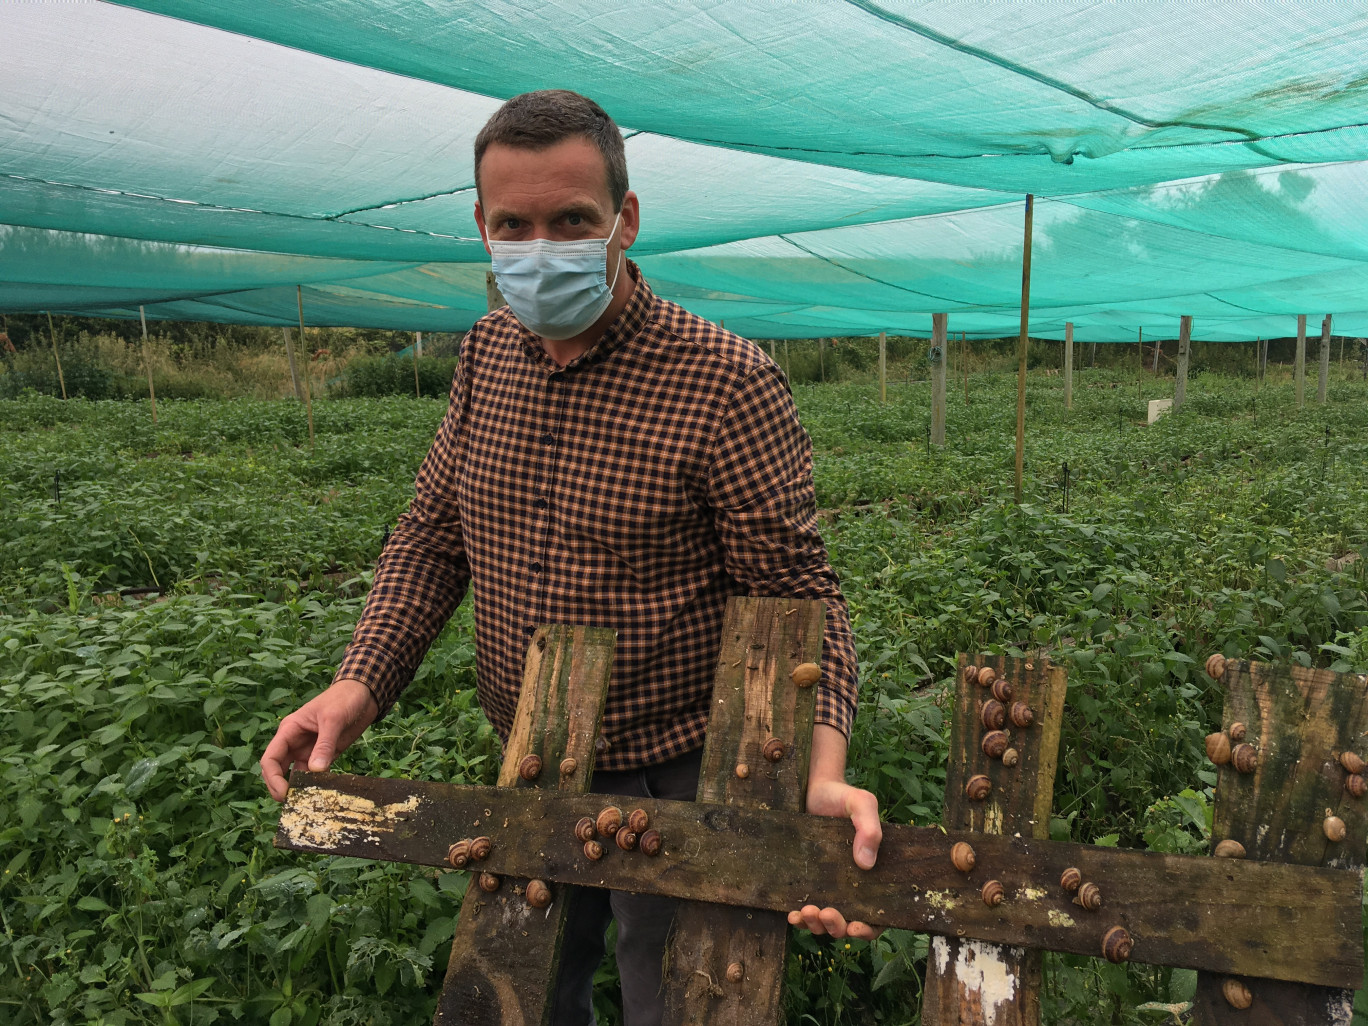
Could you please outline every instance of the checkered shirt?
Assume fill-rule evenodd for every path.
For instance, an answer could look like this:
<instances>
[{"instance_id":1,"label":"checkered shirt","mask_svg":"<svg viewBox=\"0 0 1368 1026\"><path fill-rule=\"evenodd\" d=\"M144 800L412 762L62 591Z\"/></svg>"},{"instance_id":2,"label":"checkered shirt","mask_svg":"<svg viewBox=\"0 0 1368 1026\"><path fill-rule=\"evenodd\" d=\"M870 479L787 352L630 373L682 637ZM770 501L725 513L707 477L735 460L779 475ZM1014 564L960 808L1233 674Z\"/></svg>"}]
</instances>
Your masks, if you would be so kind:
<instances>
[{"instance_id":1,"label":"checkered shirt","mask_svg":"<svg viewBox=\"0 0 1368 1026\"><path fill-rule=\"evenodd\" d=\"M847 609L817 526L809 437L800 425L783 373L758 346L655 296L634 264L628 266L637 284L627 306L592 349L560 369L506 306L480 319L464 339L445 418L415 481L415 495L379 559L374 584L337 676L362 680L385 714L411 679L426 651L473 581L479 702L506 742L518 702L526 646L537 624L558 623L615 628L617 643L596 766L616 771L658 763L702 745L727 598L739 594L824 598L828 606L815 720L849 732L855 713L857 666Z\"/></svg>"}]
</instances>

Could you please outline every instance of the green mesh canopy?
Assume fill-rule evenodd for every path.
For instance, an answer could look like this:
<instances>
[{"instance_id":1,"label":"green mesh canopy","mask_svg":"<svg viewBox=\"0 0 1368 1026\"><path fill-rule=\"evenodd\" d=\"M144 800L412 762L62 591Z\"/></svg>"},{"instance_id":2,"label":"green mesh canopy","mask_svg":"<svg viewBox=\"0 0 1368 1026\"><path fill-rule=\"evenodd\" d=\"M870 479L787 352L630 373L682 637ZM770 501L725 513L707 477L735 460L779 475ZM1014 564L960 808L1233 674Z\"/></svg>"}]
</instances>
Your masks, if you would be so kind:
<instances>
[{"instance_id":1,"label":"green mesh canopy","mask_svg":"<svg viewBox=\"0 0 1368 1026\"><path fill-rule=\"evenodd\" d=\"M485 312L486 257L473 223L472 139L502 99L533 88L570 87L597 99L623 127L632 186L641 198L642 232L631 252L661 295L753 338L929 332L933 312L972 337L1016 334L1019 312L1024 195L1035 193L1031 334L1059 338L1070 320L1084 342L1172 336L1186 313L1199 340L1242 340L1294 333L1296 316L1333 314L1336 334L1368 335L1368 21L1357 4L1028 3L700 0L615 4L594 0L458 3L447 0L150 0L142 3L0 4L0 310L72 313L263 324L293 324L298 285L309 324L461 331Z\"/></svg>"}]
</instances>

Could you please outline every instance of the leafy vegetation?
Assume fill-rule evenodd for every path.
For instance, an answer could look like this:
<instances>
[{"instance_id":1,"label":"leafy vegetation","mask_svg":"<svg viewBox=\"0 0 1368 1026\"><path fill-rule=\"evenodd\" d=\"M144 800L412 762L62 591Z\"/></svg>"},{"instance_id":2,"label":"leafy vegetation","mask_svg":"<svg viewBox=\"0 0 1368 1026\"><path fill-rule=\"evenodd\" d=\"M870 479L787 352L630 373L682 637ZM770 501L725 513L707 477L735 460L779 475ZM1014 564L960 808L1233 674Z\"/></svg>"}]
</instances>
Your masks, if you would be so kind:
<instances>
[{"instance_id":1,"label":"leafy vegetation","mask_svg":"<svg viewBox=\"0 0 1368 1026\"><path fill-rule=\"evenodd\" d=\"M146 404L57 400L32 394L0 404L0 936L0 1017L15 1024L260 1022L271 1026L414 1023L430 1016L465 880L462 874L279 853L269 844L278 808L265 794L254 764L279 717L328 682L359 612L372 565L446 405L442 399L338 399L316 403L317 448L309 450L303 410L293 401L164 401L154 428ZM1147 428L1134 377L1101 370L1080 374L1074 410L1064 410L1059 378L1032 375L1024 503L1012 503L1014 378L986 371L970 378L970 403L952 389L948 446L927 448L928 385L896 380L883 407L863 382L797 386L798 405L814 441L818 501L829 546L851 602L864 683L850 760L850 779L877 792L890 822L937 823L945 778L947 689L956 651L1050 648L1071 667L1053 836L1183 853L1204 850L1214 779L1202 761L1201 739L1219 715L1221 695L1199 666L1210 651L1368 671L1368 411L1360 384L1335 380L1327 406L1295 410L1289 384L1204 376L1191 383L1187 408ZM491 783L499 749L474 700L474 654L464 607L436 644L400 708L344 755L338 767L356 772ZM917 1023L927 938L892 930L872 944L797 936L788 968L791 1023ZM1043 1001L1048 1023L1164 1022L1147 1004L1187 1000L1194 974L1049 955ZM600 1020L619 1021L610 985L599 993ZM1147 379L1148 398L1170 388Z\"/></svg>"}]
</instances>

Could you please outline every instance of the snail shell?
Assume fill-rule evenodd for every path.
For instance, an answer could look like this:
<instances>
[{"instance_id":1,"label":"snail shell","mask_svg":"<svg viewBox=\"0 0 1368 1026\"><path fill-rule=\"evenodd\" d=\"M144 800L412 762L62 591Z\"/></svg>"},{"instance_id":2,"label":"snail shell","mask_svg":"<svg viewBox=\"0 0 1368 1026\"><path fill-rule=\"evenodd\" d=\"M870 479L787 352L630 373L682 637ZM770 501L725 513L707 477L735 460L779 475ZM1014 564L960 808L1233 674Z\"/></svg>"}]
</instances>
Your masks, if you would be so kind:
<instances>
[{"instance_id":1,"label":"snail shell","mask_svg":"<svg viewBox=\"0 0 1368 1026\"><path fill-rule=\"evenodd\" d=\"M1009 746L1009 737L1005 731L993 730L984 735L981 744L983 752L989 757L995 759L1001 758Z\"/></svg>"},{"instance_id":2,"label":"snail shell","mask_svg":"<svg viewBox=\"0 0 1368 1026\"><path fill-rule=\"evenodd\" d=\"M964 683L968 685L976 684L978 680L979 667L972 665L967 665L964 670Z\"/></svg>"},{"instance_id":3,"label":"snail shell","mask_svg":"<svg viewBox=\"0 0 1368 1026\"><path fill-rule=\"evenodd\" d=\"M1005 890L1003 884L997 880L989 880L983 886L981 890L982 899L987 906L996 907L1001 904L1005 896Z\"/></svg>"},{"instance_id":4,"label":"snail shell","mask_svg":"<svg viewBox=\"0 0 1368 1026\"><path fill-rule=\"evenodd\" d=\"M538 778L542 770L542 761L539 755L530 754L523 757L518 766L518 776L525 781L533 781Z\"/></svg>"},{"instance_id":5,"label":"snail shell","mask_svg":"<svg viewBox=\"0 0 1368 1026\"><path fill-rule=\"evenodd\" d=\"M470 859L470 840L462 840L451 845L448 852L447 861L453 868L462 869L467 865Z\"/></svg>"},{"instance_id":6,"label":"snail shell","mask_svg":"<svg viewBox=\"0 0 1368 1026\"><path fill-rule=\"evenodd\" d=\"M734 962L729 964L726 970L726 977L729 982L734 983L741 983L744 977L744 968L741 962Z\"/></svg>"},{"instance_id":7,"label":"snail shell","mask_svg":"<svg viewBox=\"0 0 1368 1026\"><path fill-rule=\"evenodd\" d=\"M992 730L1001 729L1006 723L1006 708L1002 703L992 698L983 704L980 715L982 725L987 729Z\"/></svg>"},{"instance_id":8,"label":"snail shell","mask_svg":"<svg viewBox=\"0 0 1368 1026\"><path fill-rule=\"evenodd\" d=\"M477 879L478 886L484 893L492 893L498 890L502 881L497 875L486 872L481 872Z\"/></svg>"},{"instance_id":9,"label":"snail shell","mask_svg":"<svg viewBox=\"0 0 1368 1026\"><path fill-rule=\"evenodd\" d=\"M1223 732L1215 732L1208 735L1205 740L1205 748L1207 756L1213 764L1220 766L1229 764L1231 756L1231 746L1229 737Z\"/></svg>"},{"instance_id":10,"label":"snail shell","mask_svg":"<svg viewBox=\"0 0 1368 1026\"><path fill-rule=\"evenodd\" d=\"M977 676L977 683L983 687L989 687L996 678L996 672L992 667L984 666L978 669Z\"/></svg>"},{"instance_id":11,"label":"snail shell","mask_svg":"<svg viewBox=\"0 0 1368 1026\"><path fill-rule=\"evenodd\" d=\"M559 767L560 775L566 777L571 776L577 771L578 767L577 760L572 757L566 757L561 762Z\"/></svg>"},{"instance_id":12,"label":"snail shell","mask_svg":"<svg viewBox=\"0 0 1368 1026\"><path fill-rule=\"evenodd\" d=\"M1003 753L1002 760L1003 765L1010 768L1016 766L1019 760L1019 754L1017 750L1009 747Z\"/></svg>"},{"instance_id":13,"label":"snail shell","mask_svg":"<svg viewBox=\"0 0 1368 1026\"><path fill-rule=\"evenodd\" d=\"M639 838L638 845L641 852L648 856L654 857L660 853L662 845L662 839L658 830L648 829Z\"/></svg>"},{"instance_id":14,"label":"snail shell","mask_svg":"<svg viewBox=\"0 0 1368 1026\"><path fill-rule=\"evenodd\" d=\"M1347 750L1339 756L1339 762L1346 771L1351 774L1362 774L1365 768L1365 761L1355 753Z\"/></svg>"},{"instance_id":15,"label":"snail shell","mask_svg":"<svg viewBox=\"0 0 1368 1026\"><path fill-rule=\"evenodd\" d=\"M1025 728L1030 726L1034 720L1034 713L1027 703L1023 702L1016 702L1012 705L1010 714L1013 724L1020 728Z\"/></svg>"},{"instance_id":16,"label":"snail shell","mask_svg":"<svg viewBox=\"0 0 1368 1026\"><path fill-rule=\"evenodd\" d=\"M1257 768L1258 760L1257 750L1251 745L1247 743L1242 743L1235 746L1232 752L1231 761L1237 771L1243 774L1252 773Z\"/></svg>"},{"instance_id":17,"label":"snail shell","mask_svg":"<svg viewBox=\"0 0 1368 1026\"><path fill-rule=\"evenodd\" d=\"M750 773L748 764L740 763L735 768L735 774L738 779L747 779Z\"/></svg>"},{"instance_id":18,"label":"snail shell","mask_svg":"<svg viewBox=\"0 0 1368 1026\"><path fill-rule=\"evenodd\" d=\"M1218 680L1224 675L1227 661L1225 656L1220 653L1214 653L1209 656L1205 662L1205 669L1208 676Z\"/></svg>"},{"instance_id":19,"label":"snail shell","mask_svg":"<svg viewBox=\"0 0 1368 1026\"><path fill-rule=\"evenodd\" d=\"M1346 779L1346 788L1353 797L1358 798L1363 797L1364 793L1368 789L1365 785L1365 778L1360 774L1355 773L1349 775Z\"/></svg>"},{"instance_id":20,"label":"snail shell","mask_svg":"<svg viewBox=\"0 0 1368 1026\"><path fill-rule=\"evenodd\" d=\"M591 839L585 842L583 848L583 852L586 858L592 861L600 860L604 854L604 849L600 842Z\"/></svg>"},{"instance_id":21,"label":"snail shell","mask_svg":"<svg viewBox=\"0 0 1368 1026\"><path fill-rule=\"evenodd\" d=\"M1244 741L1246 736L1247 730L1246 725L1242 722L1237 721L1232 723L1228 731L1231 741L1235 743Z\"/></svg>"},{"instance_id":22,"label":"snail shell","mask_svg":"<svg viewBox=\"0 0 1368 1026\"><path fill-rule=\"evenodd\" d=\"M1213 851L1213 856L1219 858L1242 859L1246 857L1246 850L1240 842L1232 839L1225 839L1217 843Z\"/></svg>"},{"instance_id":23,"label":"snail shell","mask_svg":"<svg viewBox=\"0 0 1368 1026\"><path fill-rule=\"evenodd\" d=\"M576 824L574 833L576 838L582 842L587 842L593 840L597 833L594 821L588 817L583 817Z\"/></svg>"},{"instance_id":24,"label":"snail shell","mask_svg":"<svg viewBox=\"0 0 1368 1026\"><path fill-rule=\"evenodd\" d=\"M478 861L482 861L488 857L492 850L492 842L490 838L486 836L481 836L470 841L469 853L471 858Z\"/></svg>"},{"instance_id":25,"label":"snail shell","mask_svg":"<svg viewBox=\"0 0 1368 1026\"><path fill-rule=\"evenodd\" d=\"M1069 867L1063 871L1060 882L1062 887L1068 892L1072 893L1078 890L1082 881L1081 874L1077 868L1073 867Z\"/></svg>"},{"instance_id":26,"label":"snail shell","mask_svg":"<svg viewBox=\"0 0 1368 1026\"><path fill-rule=\"evenodd\" d=\"M1005 678L999 678L992 683L991 694L997 700L1005 703L1012 700L1014 693L1014 689L1011 683Z\"/></svg>"},{"instance_id":27,"label":"snail shell","mask_svg":"<svg viewBox=\"0 0 1368 1026\"><path fill-rule=\"evenodd\" d=\"M791 673L791 680L797 687L806 688L815 685L821 679L821 669L816 663L804 662L795 667Z\"/></svg>"},{"instance_id":28,"label":"snail shell","mask_svg":"<svg viewBox=\"0 0 1368 1026\"><path fill-rule=\"evenodd\" d=\"M1327 839L1333 842L1342 842L1347 834L1345 822L1336 815L1327 815L1323 822L1323 830Z\"/></svg>"},{"instance_id":29,"label":"snail shell","mask_svg":"<svg viewBox=\"0 0 1368 1026\"><path fill-rule=\"evenodd\" d=\"M535 908L545 908L551 903L552 895L549 886L543 881L534 879L529 881L525 890L525 896L529 905Z\"/></svg>"},{"instance_id":30,"label":"snail shell","mask_svg":"<svg viewBox=\"0 0 1368 1026\"><path fill-rule=\"evenodd\" d=\"M607 806L599 813L595 824L598 832L606 837L611 837L617 832L622 823L622 814L620 809L614 806Z\"/></svg>"},{"instance_id":31,"label":"snail shell","mask_svg":"<svg viewBox=\"0 0 1368 1026\"><path fill-rule=\"evenodd\" d=\"M635 849L638 842L638 838L637 834L628 829L619 829L615 835L615 839L618 847L625 851L630 851Z\"/></svg>"},{"instance_id":32,"label":"snail shell","mask_svg":"<svg viewBox=\"0 0 1368 1026\"><path fill-rule=\"evenodd\" d=\"M1242 1010L1251 1007L1253 1000L1253 996L1247 985L1243 982L1234 978L1226 978L1222 985L1222 993L1226 1000L1233 1008Z\"/></svg>"},{"instance_id":33,"label":"snail shell","mask_svg":"<svg viewBox=\"0 0 1368 1026\"><path fill-rule=\"evenodd\" d=\"M1119 963L1127 961L1132 951L1133 941L1127 930L1120 926L1114 926L1104 935L1102 946L1102 953L1107 960L1114 963Z\"/></svg>"},{"instance_id":34,"label":"snail shell","mask_svg":"<svg viewBox=\"0 0 1368 1026\"><path fill-rule=\"evenodd\" d=\"M951 861L955 868L962 873L969 873L976 864L976 855L971 845L966 842L961 841L955 843L951 849Z\"/></svg>"},{"instance_id":35,"label":"snail shell","mask_svg":"<svg viewBox=\"0 0 1368 1026\"><path fill-rule=\"evenodd\" d=\"M1087 911L1097 911L1102 906L1102 895L1099 887L1091 882L1085 882L1080 885L1075 902Z\"/></svg>"},{"instance_id":36,"label":"snail shell","mask_svg":"<svg viewBox=\"0 0 1368 1026\"><path fill-rule=\"evenodd\" d=\"M647 812L643 809L638 808L632 811L627 819L627 826L630 831L639 835L645 832L649 824L649 818Z\"/></svg>"},{"instance_id":37,"label":"snail shell","mask_svg":"<svg viewBox=\"0 0 1368 1026\"><path fill-rule=\"evenodd\" d=\"M966 794L970 800L979 801L986 799L992 788L990 779L986 775L978 774L971 777L966 785Z\"/></svg>"},{"instance_id":38,"label":"snail shell","mask_svg":"<svg viewBox=\"0 0 1368 1026\"><path fill-rule=\"evenodd\" d=\"M783 759L786 751L785 743L781 739L772 737L763 746L762 753L765 759L770 762L777 762Z\"/></svg>"}]
</instances>

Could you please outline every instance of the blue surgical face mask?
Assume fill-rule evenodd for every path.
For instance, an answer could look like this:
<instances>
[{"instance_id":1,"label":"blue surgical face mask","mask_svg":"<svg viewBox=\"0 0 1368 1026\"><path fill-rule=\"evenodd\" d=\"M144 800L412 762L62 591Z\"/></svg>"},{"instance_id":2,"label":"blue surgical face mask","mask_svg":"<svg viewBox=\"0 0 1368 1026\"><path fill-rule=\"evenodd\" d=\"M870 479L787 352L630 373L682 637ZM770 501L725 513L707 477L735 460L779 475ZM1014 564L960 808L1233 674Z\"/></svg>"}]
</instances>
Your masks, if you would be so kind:
<instances>
[{"instance_id":1,"label":"blue surgical face mask","mask_svg":"<svg viewBox=\"0 0 1368 1026\"><path fill-rule=\"evenodd\" d=\"M620 212L607 238L569 241L539 239L527 241L500 241L488 239L492 260L492 270L501 294L521 324L536 335L553 341L571 338L588 329L608 308L622 262L621 252L611 284L607 277L607 248L620 223Z\"/></svg>"}]
</instances>

